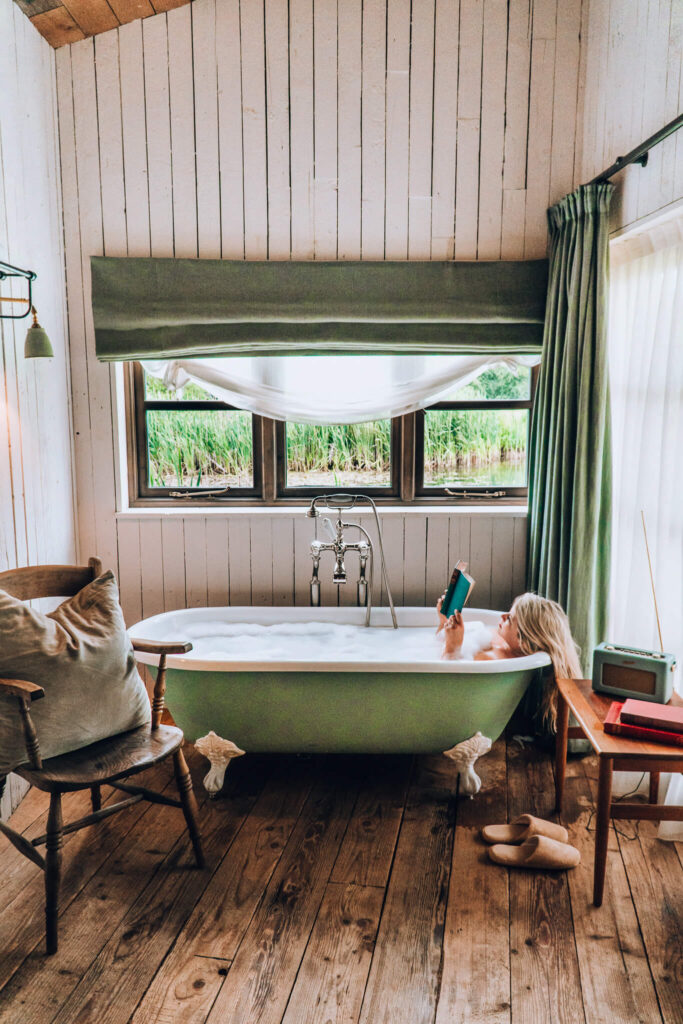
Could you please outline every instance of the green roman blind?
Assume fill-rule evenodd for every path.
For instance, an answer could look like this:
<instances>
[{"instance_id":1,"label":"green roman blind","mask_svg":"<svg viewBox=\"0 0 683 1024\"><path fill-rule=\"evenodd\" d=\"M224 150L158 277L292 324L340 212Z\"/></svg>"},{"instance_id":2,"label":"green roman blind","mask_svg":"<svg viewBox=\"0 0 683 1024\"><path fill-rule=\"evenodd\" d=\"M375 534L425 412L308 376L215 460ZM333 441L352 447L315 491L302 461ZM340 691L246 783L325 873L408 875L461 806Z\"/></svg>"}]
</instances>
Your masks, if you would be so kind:
<instances>
[{"instance_id":1,"label":"green roman blind","mask_svg":"<svg viewBox=\"0 0 683 1024\"><path fill-rule=\"evenodd\" d=\"M92 257L92 298L98 359L108 361L239 355L406 354L541 353L547 281L547 260L482 262L248 261Z\"/></svg>"}]
</instances>

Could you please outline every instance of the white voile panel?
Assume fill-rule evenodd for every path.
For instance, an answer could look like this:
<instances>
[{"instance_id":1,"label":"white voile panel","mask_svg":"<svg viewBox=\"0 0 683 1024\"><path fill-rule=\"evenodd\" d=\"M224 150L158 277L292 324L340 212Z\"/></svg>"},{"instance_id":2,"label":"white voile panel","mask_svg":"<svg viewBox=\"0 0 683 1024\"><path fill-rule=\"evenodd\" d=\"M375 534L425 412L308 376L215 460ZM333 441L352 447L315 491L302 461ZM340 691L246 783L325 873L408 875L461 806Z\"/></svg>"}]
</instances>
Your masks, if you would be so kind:
<instances>
[{"instance_id":1,"label":"white voile panel","mask_svg":"<svg viewBox=\"0 0 683 1024\"><path fill-rule=\"evenodd\" d=\"M677 656L676 687L682 693L683 649L683 212L677 225L670 221L663 232L657 224L647 236L640 232L637 246L630 246L628 237L612 243L612 263L609 332L609 350L612 403L614 479L613 510L613 559L610 618L610 639L614 642L658 650L659 644L641 515L644 511L661 624L663 647ZM665 802L683 804L683 775L672 776ZM661 823L659 838L683 839L683 823Z\"/></svg>"},{"instance_id":2,"label":"white voile panel","mask_svg":"<svg viewBox=\"0 0 683 1024\"><path fill-rule=\"evenodd\" d=\"M504 362L512 367L534 365L539 359L533 356L513 356L456 355L452 356L330 356L236 357L142 363L146 372L162 380L170 390L180 390L193 381L221 401L272 419L292 422L348 424L390 418L412 412L444 399L456 389L463 387L488 367Z\"/></svg>"}]
</instances>

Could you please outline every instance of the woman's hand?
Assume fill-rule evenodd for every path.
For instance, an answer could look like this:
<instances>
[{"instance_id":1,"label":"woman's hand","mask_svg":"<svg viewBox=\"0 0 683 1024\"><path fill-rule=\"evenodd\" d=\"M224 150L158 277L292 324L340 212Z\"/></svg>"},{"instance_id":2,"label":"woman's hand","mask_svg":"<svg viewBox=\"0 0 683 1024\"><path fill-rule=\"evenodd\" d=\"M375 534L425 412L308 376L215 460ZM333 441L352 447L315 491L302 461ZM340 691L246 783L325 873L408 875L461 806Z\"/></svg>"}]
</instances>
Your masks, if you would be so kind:
<instances>
[{"instance_id":1,"label":"woman's hand","mask_svg":"<svg viewBox=\"0 0 683 1024\"><path fill-rule=\"evenodd\" d=\"M441 596L437 602L436 607L437 612L439 620L437 628L437 636L445 626L448 620L446 616L442 614L441 609L446 595L445 591Z\"/></svg>"},{"instance_id":2,"label":"woman's hand","mask_svg":"<svg viewBox=\"0 0 683 1024\"><path fill-rule=\"evenodd\" d=\"M464 638L464 622L461 612L455 612L452 616L445 621L444 648L444 657L451 658L456 656L461 650Z\"/></svg>"}]
</instances>

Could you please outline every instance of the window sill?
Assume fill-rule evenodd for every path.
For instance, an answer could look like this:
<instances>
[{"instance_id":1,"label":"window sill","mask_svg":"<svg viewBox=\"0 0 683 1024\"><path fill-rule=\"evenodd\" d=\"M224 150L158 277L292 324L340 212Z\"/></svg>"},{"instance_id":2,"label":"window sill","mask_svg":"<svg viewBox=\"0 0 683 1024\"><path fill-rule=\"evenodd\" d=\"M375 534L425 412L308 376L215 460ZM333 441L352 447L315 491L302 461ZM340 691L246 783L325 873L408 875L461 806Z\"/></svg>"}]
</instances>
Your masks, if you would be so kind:
<instances>
[{"instance_id":1,"label":"window sill","mask_svg":"<svg viewBox=\"0 0 683 1024\"><path fill-rule=\"evenodd\" d=\"M221 517L268 516L272 517L295 516L303 513L310 506L308 501L297 505L279 506L248 505L225 507L200 506L156 507L132 507L114 514L117 520L177 517ZM511 504L433 505L393 504L378 507L379 516L434 515L459 516L502 516L516 518L526 518L529 509L526 504ZM355 508L349 513L355 516L365 516L374 514L369 506Z\"/></svg>"}]
</instances>

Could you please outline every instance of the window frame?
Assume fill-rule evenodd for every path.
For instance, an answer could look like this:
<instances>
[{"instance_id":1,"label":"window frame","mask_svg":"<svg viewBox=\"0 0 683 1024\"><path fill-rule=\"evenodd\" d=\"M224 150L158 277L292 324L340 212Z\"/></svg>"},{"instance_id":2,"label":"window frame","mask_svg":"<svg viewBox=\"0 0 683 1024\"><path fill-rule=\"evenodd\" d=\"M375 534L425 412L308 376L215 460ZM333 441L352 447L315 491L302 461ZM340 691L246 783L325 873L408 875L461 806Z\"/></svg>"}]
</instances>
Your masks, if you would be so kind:
<instances>
[{"instance_id":1,"label":"window frame","mask_svg":"<svg viewBox=\"0 0 683 1024\"><path fill-rule=\"evenodd\" d=\"M487 497L496 502L502 498L518 499L528 499L528 456L530 441L532 413L540 367L537 365L530 368L529 399L458 400L440 402L428 407L416 414L416 454L415 495L420 498L435 497L441 495L464 497L472 495L474 500L480 500ZM527 483L522 487L513 487L505 485L447 485L427 486L424 482L424 429L425 413L436 410L469 411L489 411L528 410L527 433ZM503 495L497 496L494 492L504 491Z\"/></svg>"},{"instance_id":2,"label":"window frame","mask_svg":"<svg viewBox=\"0 0 683 1024\"><path fill-rule=\"evenodd\" d=\"M540 366L531 367L530 398L522 400L464 401L437 403L425 410L393 418L391 437L391 486L385 487L361 488L285 486L286 448L285 423L252 414L254 486L250 488L233 488L225 497L213 498L201 495L203 491L218 490L219 486L203 488L152 488L148 483L147 411L151 409L211 409L238 410L235 406L217 400L180 402L145 398L144 372L139 361L124 364L129 496L129 508L150 508L205 507L228 509L243 506L266 507L302 507L316 494L347 492L368 494L380 505L408 505L480 506L484 504L526 505L529 487L472 486L465 488L447 488L455 494L449 494L445 486L424 487L424 413L432 409L529 409L528 440L530 435L531 417ZM189 497L170 497L170 489L191 492ZM493 491L504 491L503 496L495 497Z\"/></svg>"},{"instance_id":3,"label":"window frame","mask_svg":"<svg viewBox=\"0 0 683 1024\"><path fill-rule=\"evenodd\" d=\"M149 477L147 411L182 411L209 410L242 411L233 406L218 400L198 400L182 401L147 399L145 393L144 370L139 362L134 362L132 367L135 431L134 445L135 453L136 485L133 493L143 500L164 500L174 503L185 500L195 505L203 491L220 490L220 485L201 487L191 487L179 484L168 488L153 487L148 483ZM253 487L231 487L230 502L237 498L260 499L263 493L262 452L262 417L252 414ZM198 497L174 498L170 497L170 490L196 492ZM206 498L213 504L215 499Z\"/></svg>"}]
</instances>

